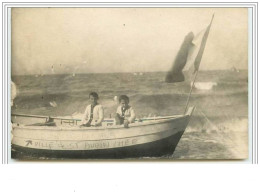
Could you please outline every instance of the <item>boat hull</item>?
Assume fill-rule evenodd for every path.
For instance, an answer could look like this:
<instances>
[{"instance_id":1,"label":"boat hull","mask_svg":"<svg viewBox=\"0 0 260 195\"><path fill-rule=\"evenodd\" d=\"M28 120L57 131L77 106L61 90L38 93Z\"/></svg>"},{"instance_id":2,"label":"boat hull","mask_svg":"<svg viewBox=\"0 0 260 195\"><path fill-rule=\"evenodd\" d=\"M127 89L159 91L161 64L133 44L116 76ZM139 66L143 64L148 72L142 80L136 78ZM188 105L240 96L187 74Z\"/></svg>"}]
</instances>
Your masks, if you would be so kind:
<instances>
[{"instance_id":1,"label":"boat hull","mask_svg":"<svg viewBox=\"0 0 260 195\"><path fill-rule=\"evenodd\" d=\"M13 128L12 150L16 152L12 152L12 158L21 158L22 154L26 156L64 158L104 159L120 159L127 158L150 157L158 157L166 155L172 155L188 124L193 109L188 111L188 114L179 117L175 117L162 120L157 120L141 123L131 124L129 128L115 127L101 127L92 129L90 128L76 129L71 128L67 129L56 127L37 127L19 126Z\"/></svg>"},{"instance_id":2,"label":"boat hull","mask_svg":"<svg viewBox=\"0 0 260 195\"><path fill-rule=\"evenodd\" d=\"M52 158L78 159L119 159L147 157L162 157L168 155L172 155L184 131L180 131L174 135L160 140L148 143L137 145L109 149L87 150L46 150L30 148L18 146L13 144L12 147L15 152L12 152L12 158L17 158L21 159L21 157L25 158L32 157L39 158L43 157Z\"/></svg>"}]
</instances>

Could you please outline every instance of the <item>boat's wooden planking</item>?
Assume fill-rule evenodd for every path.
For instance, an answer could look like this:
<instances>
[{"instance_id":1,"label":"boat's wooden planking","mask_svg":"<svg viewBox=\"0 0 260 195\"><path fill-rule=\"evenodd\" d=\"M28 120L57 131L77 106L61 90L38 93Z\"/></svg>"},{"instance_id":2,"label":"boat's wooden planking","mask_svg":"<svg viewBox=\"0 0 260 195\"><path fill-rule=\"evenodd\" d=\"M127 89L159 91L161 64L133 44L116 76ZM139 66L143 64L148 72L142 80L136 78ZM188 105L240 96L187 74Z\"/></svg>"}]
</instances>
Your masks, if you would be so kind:
<instances>
[{"instance_id":1,"label":"boat's wooden planking","mask_svg":"<svg viewBox=\"0 0 260 195\"><path fill-rule=\"evenodd\" d=\"M63 129L59 127L43 127L21 126L13 127L13 136L21 137L30 139L53 140L91 140L110 139L114 139L142 135L151 134L164 131L170 129L177 129L181 127L186 124L189 117L187 116L174 119L169 119L162 121L153 121L146 124L133 124L128 127L130 128L123 128L122 126L102 128L103 127L91 128L80 128L78 127Z\"/></svg>"},{"instance_id":2,"label":"boat's wooden planking","mask_svg":"<svg viewBox=\"0 0 260 195\"><path fill-rule=\"evenodd\" d=\"M135 145L148 143L160 140L185 130L186 126L184 123L183 125L172 129L157 132L150 134L143 134L135 136L120 138L109 139L91 140L83 140L85 139L79 140L51 140L37 139L25 138L17 136L14 136L13 140L13 144L24 147L30 148L50 150L87 150L108 149L122 147L131 146Z\"/></svg>"},{"instance_id":3,"label":"boat's wooden planking","mask_svg":"<svg viewBox=\"0 0 260 195\"><path fill-rule=\"evenodd\" d=\"M188 110L187 114L176 118L170 118L130 124L129 128L123 128L122 126L108 127L101 127L79 128L79 127L64 129L59 127L29 126L13 126L12 134L13 134L12 144L26 148L49 150L93 150L117 148L155 142L171 136L180 135L183 133L187 126L194 108L193 107Z\"/></svg>"}]
</instances>

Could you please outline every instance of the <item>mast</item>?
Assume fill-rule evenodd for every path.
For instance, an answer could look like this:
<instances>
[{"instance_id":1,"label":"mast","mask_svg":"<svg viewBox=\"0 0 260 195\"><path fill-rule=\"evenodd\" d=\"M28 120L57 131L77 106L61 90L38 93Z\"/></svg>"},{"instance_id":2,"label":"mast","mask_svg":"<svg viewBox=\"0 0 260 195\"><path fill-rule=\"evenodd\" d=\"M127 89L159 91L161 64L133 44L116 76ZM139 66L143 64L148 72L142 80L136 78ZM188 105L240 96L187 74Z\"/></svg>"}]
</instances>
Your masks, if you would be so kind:
<instances>
[{"instance_id":1,"label":"mast","mask_svg":"<svg viewBox=\"0 0 260 195\"><path fill-rule=\"evenodd\" d=\"M195 76L192 83L188 98L186 104L184 114L186 113L187 109L190 99L191 94L194 86L195 80L196 80L199 69L199 67L203 54L206 44L208 36L211 26L214 16L214 13L211 20L211 21L204 35L201 43L200 48L195 60L194 65L196 72L195 71Z\"/></svg>"},{"instance_id":2,"label":"mast","mask_svg":"<svg viewBox=\"0 0 260 195\"><path fill-rule=\"evenodd\" d=\"M195 74L195 76L192 83L188 98L186 102L186 104L184 114L186 113L190 99L190 98L193 88L198 72L198 69Z\"/></svg>"}]
</instances>

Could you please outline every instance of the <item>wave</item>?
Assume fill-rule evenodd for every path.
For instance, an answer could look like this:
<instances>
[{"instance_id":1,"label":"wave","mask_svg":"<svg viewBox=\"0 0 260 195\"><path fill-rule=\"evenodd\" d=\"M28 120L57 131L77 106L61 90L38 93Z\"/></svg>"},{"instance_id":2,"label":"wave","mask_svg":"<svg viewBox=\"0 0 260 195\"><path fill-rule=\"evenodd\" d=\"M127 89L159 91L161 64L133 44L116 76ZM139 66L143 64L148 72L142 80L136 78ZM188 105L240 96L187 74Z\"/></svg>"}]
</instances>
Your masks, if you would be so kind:
<instances>
[{"instance_id":1,"label":"wave","mask_svg":"<svg viewBox=\"0 0 260 195\"><path fill-rule=\"evenodd\" d=\"M130 73L98 74L78 74L74 77L70 75L46 75L38 77L33 76L16 76L11 78L16 84L19 92L14 101L14 106L12 111L36 114L67 115L71 115L75 112L83 113L85 108L88 104L89 94L92 91L96 91L100 97L99 101L104 106L107 117L115 112L117 105L112 98L124 94L130 96L130 103L135 109L138 116L157 115L170 115L183 113L190 90L190 81L178 83L164 83L165 73L160 71L156 73L146 73L137 77ZM247 114L248 94L247 71L236 73L228 71L201 71L198 76L197 82L205 82L218 83L210 90L199 90L194 87L190 100L190 105L194 105L203 110L209 116L221 116L225 117L230 115L243 116Z\"/></svg>"}]
</instances>

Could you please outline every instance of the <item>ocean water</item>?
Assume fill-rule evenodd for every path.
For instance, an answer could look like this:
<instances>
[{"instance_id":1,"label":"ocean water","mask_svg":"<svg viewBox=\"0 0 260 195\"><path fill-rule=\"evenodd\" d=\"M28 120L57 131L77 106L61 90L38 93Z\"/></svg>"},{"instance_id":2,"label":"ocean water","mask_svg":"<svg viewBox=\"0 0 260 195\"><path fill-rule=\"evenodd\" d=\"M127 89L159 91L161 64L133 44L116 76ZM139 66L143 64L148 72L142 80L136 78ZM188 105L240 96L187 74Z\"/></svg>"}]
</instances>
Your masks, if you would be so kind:
<instances>
[{"instance_id":1,"label":"ocean water","mask_svg":"<svg viewBox=\"0 0 260 195\"><path fill-rule=\"evenodd\" d=\"M12 76L12 81L17 85L17 96L14 101L14 105L12 108L12 113L17 113L56 116L67 116L80 117L89 103L88 96L91 91L96 91L100 97L99 102L104 106L106 118L113 117L116 110L117 104L113 97L125 94L130 97L130 105L134 108L138 118L146 116L161 116L177 114L183 114L190 89L190 80L179 83L164 83L166 72L155 72L151 73L107 73L93 74L59 75L38 75ZM220 71L200 71L196 81L200 83L200 88L193 90L190 100L189 106L196 106L196 109L187 128L174 153L166 158L177 159L244 159L248 157L248 73L245 69L240 71L222 70ZM212 89L206 89L210 83L213 83ZM207 83L207 87L203 91L203 82Z\"/></svg>"}]
</instances>

